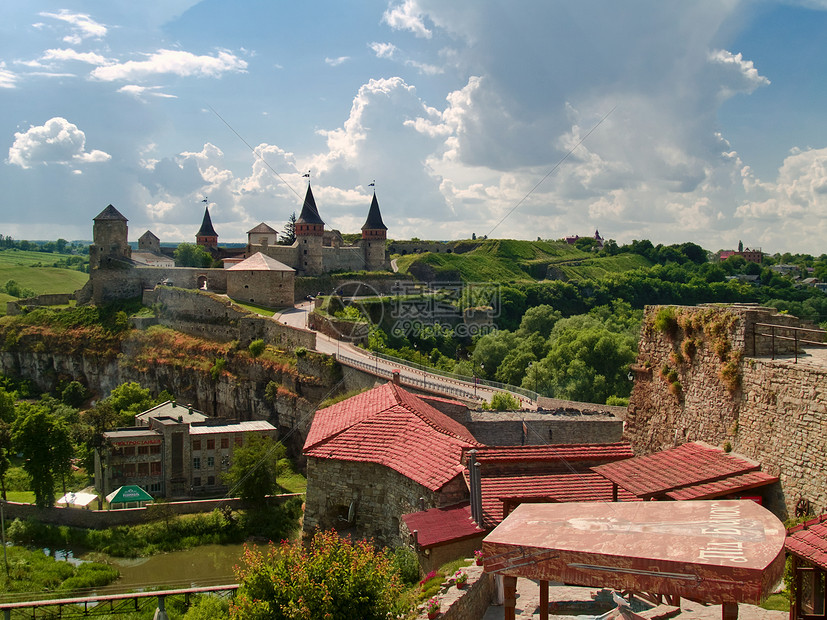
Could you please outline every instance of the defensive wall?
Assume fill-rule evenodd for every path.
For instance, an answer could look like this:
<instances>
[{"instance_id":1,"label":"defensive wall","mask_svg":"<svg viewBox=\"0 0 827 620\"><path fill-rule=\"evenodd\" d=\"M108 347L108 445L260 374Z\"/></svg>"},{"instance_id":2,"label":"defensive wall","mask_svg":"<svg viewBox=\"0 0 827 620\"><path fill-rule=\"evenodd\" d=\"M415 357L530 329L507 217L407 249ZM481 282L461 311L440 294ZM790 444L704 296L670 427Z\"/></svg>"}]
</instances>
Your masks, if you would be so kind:
<instances>
[{"instance_id":1,"label":"defensive wall","mask_svg":"<svg viewBox=\"0 0 827 620\"><path fill-rule=\"evenodd\" d=\"M139 298L145 289L152 289L157 285L165 282L177 287L188 289L202 289L218 293L227 293L227 270L180 267L148 267L116 262L105 269L100 268L91 270L89 282L76 293L78 304L90 303L100 304L123 299Z\"/></svg>"},{"instance_id":2,"label":"defensive wall","mask_svg":"<svg viewBox=\"0 0 827 620\"><path fill-rule=\"evenodd\" d=\"M143 305L155 308L159 324L193 335L222 342L238 340L243 347L257 339L262 339L267 343L289 351L300 347L316 349L316 336L312 331L283 324L272 318L253 314L234 303L228 298L206 292L166 286L158 286L143 293Z\"/></svg>"},{"instance_id":3,"label":"defensive wall","mask_svg":"<svg viewBox=\"0 0 827 620\"><path fill-rule=\"evenodd\" d=\"M794 334L790 327L812 327L793 316L778 313L774 309L748 305L684 307L647 307L644 317L637 361L633 369L636 375L626 419L626 436L638 454L647 454L698 439L738 453L761 463L762 470L781 478L767 506L784 519L806 509L816 514L827 508L827 459L827 365L815 349L800 350L796 363ZM775 338L760 335L774 332L755 324L776 324Z\"/></svg>"},{"instance_id":4,"label":"defensive wall","mask_svg":"<svg viewBox=\"0 0 827 620\"><path fill-rule=\"evenodd\" d=\"M93 529L104 529L117 526L141 524L149 521L162 519L170 515L181 515L211 512L218 508L229 507L235 511L246 507L240 498L218 498L214 499L156 503L142 507L113 510L99 510L57 506L49 508L39 508L32 504L7 501L4 506L4 513L7 520L19 519L24 520L31 519L43 523ZM280 504L293 497L301 497L301 494L285 494L268 497L268 503Z\"/></svg>"},{"instance_id":5,"label":"defensive wall","mask_svg":"<svg viewBox=\"0 0 827 620\"><path fill-rule=\"evenodd\" d=\"M74 298L74 293L68 293L64 294L43 294L28 298L19 299L12 301L8 301L6 314L12 316L21 314L24 308L29 309L39 307L62 305L68 305Z\"/></svg>"}]
</instances>

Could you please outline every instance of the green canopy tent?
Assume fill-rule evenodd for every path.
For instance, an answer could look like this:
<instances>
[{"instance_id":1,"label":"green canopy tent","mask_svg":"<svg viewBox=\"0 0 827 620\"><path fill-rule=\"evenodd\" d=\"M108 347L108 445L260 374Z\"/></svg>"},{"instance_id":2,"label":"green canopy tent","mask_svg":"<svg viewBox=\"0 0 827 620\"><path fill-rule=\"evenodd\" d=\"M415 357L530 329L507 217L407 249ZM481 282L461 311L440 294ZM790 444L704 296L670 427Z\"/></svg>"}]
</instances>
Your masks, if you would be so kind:
<instances>
[{"instance_id":1,"label":"green canopy tent","mask_svg":"<svg viewBox=\"0 0 827 620\"><path fill-rule=\"evenodd\" d=\"M117 504L121 504L129 508L129 504L135 503L138 507L144 506L146 502L153 502L153 497L138 485L126 485L122 486L106 496L110 509Z\"/></svg>"}]
</instances>

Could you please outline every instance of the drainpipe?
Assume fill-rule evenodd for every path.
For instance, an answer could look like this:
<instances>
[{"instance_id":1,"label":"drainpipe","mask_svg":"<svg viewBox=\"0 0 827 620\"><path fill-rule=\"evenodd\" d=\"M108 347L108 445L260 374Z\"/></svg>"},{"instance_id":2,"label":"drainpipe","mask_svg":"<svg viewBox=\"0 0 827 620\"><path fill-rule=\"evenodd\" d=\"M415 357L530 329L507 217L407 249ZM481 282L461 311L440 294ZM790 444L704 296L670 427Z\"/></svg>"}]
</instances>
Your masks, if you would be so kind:
<instances>
[{"instance_id":1,"label":"drainpipe","mask_svg":"<svg viewBox=\"0 0 827 620\"><path fill-rule=\"evenodd\" d=\"M473 449L468 452L468 460L471 516L475 523L480 524L481 520L481 512L478 508L478 502L480 491L479 481L478 477L480 473L476 459L477 450Z\"/></svg>"},{"instance_id":2,"label":"drainpipe","mask_svg":"<svg viewBox=\"0 0 827 620\"><path fill-rule=\"evenodd\" d=\"M483 513L481 491L481 464L477 462L473 465L476 472L475 478L476 480L476 511L478 517L477 524L482 529Z\"/></svg>"}]
</instances>

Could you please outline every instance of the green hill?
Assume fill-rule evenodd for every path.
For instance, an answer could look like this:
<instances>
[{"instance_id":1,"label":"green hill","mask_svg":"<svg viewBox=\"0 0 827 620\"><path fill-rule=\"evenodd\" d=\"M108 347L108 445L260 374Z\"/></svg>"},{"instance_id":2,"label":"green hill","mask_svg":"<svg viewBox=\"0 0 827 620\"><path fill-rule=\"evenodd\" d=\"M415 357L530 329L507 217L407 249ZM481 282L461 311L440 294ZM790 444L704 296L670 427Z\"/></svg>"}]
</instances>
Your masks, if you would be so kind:
<instances>
[{"instance_id":1,"label":"green hill","mask_svg":"<svg viewBox=\"0 0 827 620\"><path fill-rule=\"evenodd\" d=\"M30 289L36 294L51 293L70 293L82 287L88 280L88 274L76 270L53 267L56 262L63 261L74 257L70 255L24 251L12 249L0 251L0 289L4 286L7 281L13 280L19 284L21 288ZM0 315L5 315L6 301L17 299L2 292L0 296Z\"/></svg>"},{"instance_id":2,"label":"green hill","mask_svg":"<svg viewBox=\"0 0 827 620\"><path fill-rule=\"evenodd\" d=\"M400 272L410 274L422 281L459 280L470 282L495 281L501 282L518 281L533 281L549 279L576 280L598 279L612 273L617 273L651 265L646 259L638 255L598 256L578 249L563 242L489 239L448 243L449 253L429 253L407 255L397 258L397 264Z\"/></svg>"}]
</instances>

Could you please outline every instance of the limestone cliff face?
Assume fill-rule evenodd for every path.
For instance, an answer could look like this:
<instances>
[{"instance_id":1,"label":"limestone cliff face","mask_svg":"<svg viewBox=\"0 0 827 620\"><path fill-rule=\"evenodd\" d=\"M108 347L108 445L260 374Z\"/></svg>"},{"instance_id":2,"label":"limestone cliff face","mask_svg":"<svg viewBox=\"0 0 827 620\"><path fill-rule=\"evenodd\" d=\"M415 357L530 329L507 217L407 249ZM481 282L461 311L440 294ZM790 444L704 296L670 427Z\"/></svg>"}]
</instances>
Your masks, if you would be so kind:
<instances>
[{"instance_id":1,"label":"limestone cliff face","mask_svg":"<svg viewBox=\"0 0 827 620\"><path fill-rule=\"evenodd\" d=\"M30 380L41 390L50 391L62 382L78 380L100 398L107 396L113 389L124 382L135 381L157 394L166 389L180 402L189 404L211 415L241 420L266 419L278 427L291 454L298 458L317 404L338 389L339 366L324 356L308 353L301 356L296 365L276 364L250 357L245 351L234 351L230 348L223 354L224 364L222 369L192 360L187 364L173 357L171 351L156 350L149 356L146 343L139 338L126 338L118 356L104 357L94 353L65 353L50 350L49 343L45 342L36 350L20 347L0 352L0 373Z\"/></svg>"}]
</instances>

